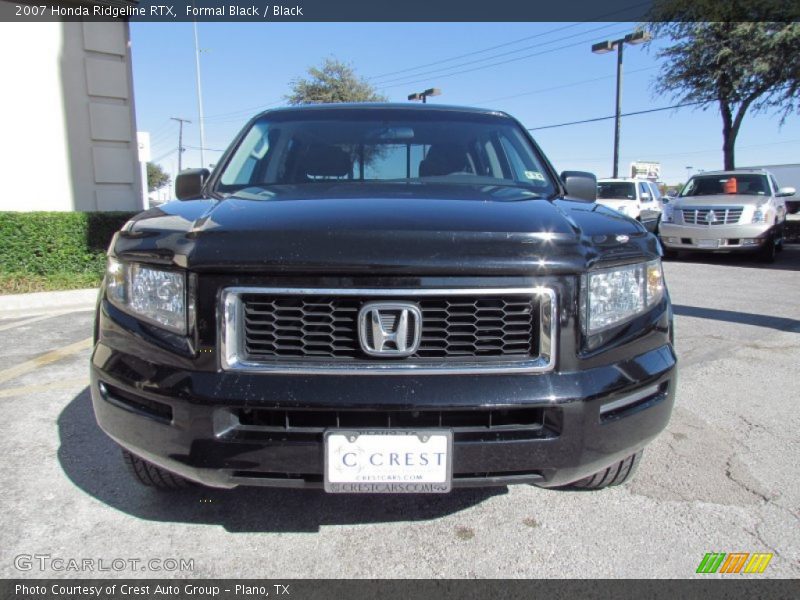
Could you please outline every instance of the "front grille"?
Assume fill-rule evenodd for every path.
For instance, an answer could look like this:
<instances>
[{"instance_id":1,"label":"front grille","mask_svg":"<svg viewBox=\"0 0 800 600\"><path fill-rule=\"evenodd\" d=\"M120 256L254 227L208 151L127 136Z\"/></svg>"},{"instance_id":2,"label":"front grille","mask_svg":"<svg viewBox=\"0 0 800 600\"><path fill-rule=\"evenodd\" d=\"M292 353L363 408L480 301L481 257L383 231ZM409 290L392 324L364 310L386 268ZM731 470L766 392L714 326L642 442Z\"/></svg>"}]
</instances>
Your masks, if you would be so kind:
<instances>
[{"instance_id":1,"label":"front grille","mask_svg":"<svg viewBox=\"0 0 800 600\"><path fill-rule=\"evenodd\" d=\"M543 372L554 369L558 321L557 294L551 287L525 287L463 288L304 288L232 287L223 289L221 297L220 350L222 369L296 373L335 374L346 372L365 374L399 373L403 374Z\"/></svg>"},{"instance_id":2,"label":"front grille","mask_svg":"<svg viewBox=\"0 0 800 600\"><path fill-rule=\"evenodd\" d=\"M224 435L241 439L280 439L286 441L312 441L321 442L324 431L330 428L364 430L382 430L386 429L419 430L435 428L452 429L455 441L503 441L557 437L561 429L561 413L557 408L527 408L503 408L464 410L424 410L412 411L390 410L316 410L250 409L236 409L232 411L233 420L224 419L227 424Z\"/></svg>"},{"instance_id":3,"label":"front grille","mask_svg":"<svg viewBox=\"0 0 800 600\"><path fill-rule=\"evenodd\" d=\"M736 207L709 207L686 209L682 209L682 215L685 224L702 225L720 225L737 224L740 220L744 207L738 206Z\"/></svg>"},{"instance_id":4,"label":"front grille","mask_svg":"<svg viewBox=\"0 0 800 600\"><path fill-rule=\"evenodd\" d=\"M337 296L266 296L258 294L243 294L241 298L243 309L243 349L247 360L266 361L281 359L305 359L346 360L369 359L360 347L357 319L360 308L366 302L364 298ZM435 359L460 359L529 358L536 355L538 302L534 296L442 297L416 298L422 314L421 340L418 350L409 358L418 360Z\"/></svg>"}]
</instances>

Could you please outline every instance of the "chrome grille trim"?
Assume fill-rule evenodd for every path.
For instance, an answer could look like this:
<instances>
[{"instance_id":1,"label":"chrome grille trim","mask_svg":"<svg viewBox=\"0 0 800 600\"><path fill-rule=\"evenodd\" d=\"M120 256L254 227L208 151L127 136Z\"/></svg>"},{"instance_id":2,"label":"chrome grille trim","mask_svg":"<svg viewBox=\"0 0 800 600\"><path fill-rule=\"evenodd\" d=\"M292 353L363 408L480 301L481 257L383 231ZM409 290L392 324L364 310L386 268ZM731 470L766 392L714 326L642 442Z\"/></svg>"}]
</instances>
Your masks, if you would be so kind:
<instances>
[{"instance_id":1,"label":"chrome grille trim","mask_svg":"<svg viewBox=\"0 0 800 600\"><path fill-rule=\"evenodd\" d=\"M723 225L738 224L741 218L744 206L708 206L706 207L685 208L681 209L684 224L709 226L710 225ZM714 212L716 219L713 223L708 223L706 219L708 215L712 211Z\"/></svg>"},{"instance_id":2,"label":"chrome grille trim","mask_svg":"<svg viewBox=\"0 0 800 600\"><path fill-rule=\"evenodd\" d=\"M531 373L552 371L555 366L558 317L557 296L552 288L532 286L507 288L427 288L411 289L389 288L288 288L266 287L228 287L221 291L218 325L219 330L221 369L228 371L243 371L291 374L404 374L408 375L427 374L483 374L524 372ZM244 335L244 307L241 297L246 294L321 296L392 297L412 300L416 297L435 296L465 296L510 295L537 296L539 309L539 353L537 357L525 360L494 361L490 362L450 361L420 363L391 361L350 363L316 362L312 365L301 360L287 360L280 363L267 363L248 360L243 347Z\"/></svg>"}]
</instances>

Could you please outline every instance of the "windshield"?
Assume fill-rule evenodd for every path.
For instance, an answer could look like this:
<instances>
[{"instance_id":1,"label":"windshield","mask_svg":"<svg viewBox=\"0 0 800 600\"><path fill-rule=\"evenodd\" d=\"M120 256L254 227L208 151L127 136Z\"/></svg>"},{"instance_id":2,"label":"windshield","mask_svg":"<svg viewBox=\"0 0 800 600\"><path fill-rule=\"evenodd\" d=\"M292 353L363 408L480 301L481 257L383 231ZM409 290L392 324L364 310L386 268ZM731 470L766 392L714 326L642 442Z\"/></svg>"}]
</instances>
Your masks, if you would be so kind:
<instances>
[{"instance_id":1,"label":"windshield","mask_svg":"<svg viewBox=\"0 0 800 600\"><path fill-rule=\"evenodd\" d=\"M728 194L753 195L770 195L770 189L766 176L758 174L735 174L737 175L694 176L686 185L680 195L683 197L690 196L719 195Z\"/></svg>"},{"instance_id":2,"label":"windshield","mask_svg":"<svg viewBox=\"0 0 800 600\"><path fill-rule=\"evenodd\" d=\"M521 186L543 196L550 196L556 189L542 161L516 123L509 119L468 114L464 118L445 112L419 114L406 118L381 118L377 109L352 116L352 111L332 111L326 116L317 111L313 119L290 120L285 116L271 121L268 115L252 125L222 171L217 188L221 192L232 192L248 187L289 184L306 185L328 182L366 183L373 182L415 182Z\"/></svg>"},{"instance_id":3,"label":"windshield","mask_svg":"<svg viewBox=\"0 0 800 600\"><path fill-rule=\"evenodd\" d=\"M598 199L623 199L636 200L636 192L634 182L598 182Z\"/></svg>"}]
</instances>

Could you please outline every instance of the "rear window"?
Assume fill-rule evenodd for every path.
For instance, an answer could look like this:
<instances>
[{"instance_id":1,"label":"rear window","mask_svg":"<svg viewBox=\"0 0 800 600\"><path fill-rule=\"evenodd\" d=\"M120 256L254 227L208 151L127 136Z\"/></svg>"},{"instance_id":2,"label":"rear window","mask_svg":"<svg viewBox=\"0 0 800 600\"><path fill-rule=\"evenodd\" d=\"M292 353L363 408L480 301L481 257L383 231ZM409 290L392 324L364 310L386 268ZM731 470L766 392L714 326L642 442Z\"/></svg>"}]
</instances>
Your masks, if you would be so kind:
<instances>
[{"instance_id":1,"label":"rear window","mask_svg":"<svg viewBox=\"0 0 800 600\"><path fill-rule=\"evenodd\" d=\"M695 176L687 183L680 195L684 197L689 196L720 195L729 194L752 195L770 195L769 184L766 175L754 174L734 174L736 175Z\"/></svg>"},{"instance_id":2,"label":"rear window","mask_svg":"<svg viewBox=\"0 0 800 600\"><path fill-rule=\"evenodd\" d=\"M287 115L270 122L269 115L253 124L231 156L219 178L218 191L229 192L248 187L279 185L309 185L322 182L368 183L373 182L412 182L522 186L542 195L551 195L557 189L547 173L543 160L515 122L506 118L460 119L445 112L422 119L396 117L380 118L381 111L373 110L354 118L343 111L336 117L291 120Z\"/></svg>"},{"instance_id":3,"label":"rear window","mask_svg":"<svg viewBox=\"0 0 800 600\"><path fill-rule=\"evenodd\" d=\"M636 195L635 184L632 182L598 182L598 199L625 199L636 200Z\"/></svg>"}]
</instances>

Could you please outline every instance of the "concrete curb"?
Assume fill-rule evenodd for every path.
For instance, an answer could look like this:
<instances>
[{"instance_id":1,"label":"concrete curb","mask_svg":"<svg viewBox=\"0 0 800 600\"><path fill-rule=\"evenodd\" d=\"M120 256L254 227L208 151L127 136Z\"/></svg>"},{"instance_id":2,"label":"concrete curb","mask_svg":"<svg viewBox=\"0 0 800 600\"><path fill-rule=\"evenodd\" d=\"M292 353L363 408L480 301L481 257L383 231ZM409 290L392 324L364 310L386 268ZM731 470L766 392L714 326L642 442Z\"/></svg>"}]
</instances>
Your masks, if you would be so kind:
<instances>
[{"instance_id":1,"label":"concrete curb","mask_svg":"<svg viewBox=\"0 0 800 600\"><path fill-rule=\"evenodd\" d=\"M30 293L26 294L0 295L0 318L10 318L62 312L68 312L93 309L96 303L98 288L74 290Z\"/></svg>"}]
</instances>

